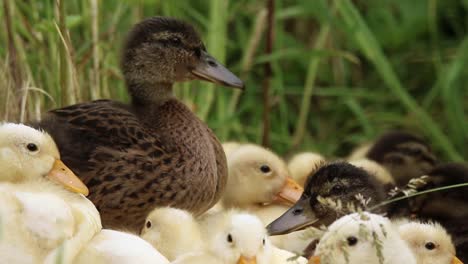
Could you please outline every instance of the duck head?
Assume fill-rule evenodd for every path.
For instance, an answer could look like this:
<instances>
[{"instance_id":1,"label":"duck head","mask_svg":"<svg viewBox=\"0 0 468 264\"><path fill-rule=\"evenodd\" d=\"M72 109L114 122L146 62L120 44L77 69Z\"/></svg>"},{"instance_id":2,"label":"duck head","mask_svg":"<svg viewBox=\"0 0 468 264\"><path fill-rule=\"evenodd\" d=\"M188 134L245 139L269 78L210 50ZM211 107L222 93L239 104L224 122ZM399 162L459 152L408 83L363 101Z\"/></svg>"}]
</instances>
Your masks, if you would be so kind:
<instances>
[{"instance_id":1,"label":"duck head","mask_svg":"<svg viewBox=\"0 0 468 264\"><path fill-rule=\"evenodd\" d=\"M430 146L422 139L410 133L397 131L387 133L381 136L368 151L366 157L377 162L385 167L395 179L397 185L402 186L407 184L410 179L426 174L436 165L437 160L431 150Z\"/></svg>"},{"instance_id":2,"label":"duck head","mask_svg":"<svg viewBox=\"0 0 468 264\"><path fill-rule=\"evenodd\" d=\"M4 123L0 125L0 167L2 171L0 175L0 181L17 183L36 180L40 180L46 177L55 182L62 185L70 191L87 195L89 190L81 181L60 159L59 152L51 136L46 133L21 124Z\"/></svg>"},{"instance_id":3,"label":"duck head","mask_svg":"<svg viewBox=\"0 0 468 264\"><path fill-rule=\"evenodd\" d=\"M455 255L455 247L450 236L444 228L440 224L431 222L427 223L412 222L403 224L398 227L399 233L403 240L405 240L413 252L418 261L416 263L440 263L463 264Z\"/></svg>"},{"instance_id":4,"label":"duck head","mask_svg":"<svg viewBox=\"0 0 468 264\"><path fill-rule=\"evenodd\" d=\"M243 82L226 68L207 52L203 43L195 29L188 23L176 19L165 17L151 17L135 25L129 34L125 44L121 63L124 76L133 96L148 96L153 93L149 89L163 86L171 87L174 82L178 82L196 79L200 79L230 87L243 88Z\"/></svg>"},{"instance_id":5,"label":"duck head","mask_svg":"<svg viewBox=\"0 0 468 264\"><path fill-rule=\"evenodd\" d=\"M309 226L319 227L323 225L327 226L342 215L347 213L346 205L349 203L359 204L358 195L362 195L366 199L371 198L369 205L382 201L386 196L384 188L375 178L362 169L345 162L335 162L322 167L308 177L304 191L298 202L281 216L266 227L270 235L279 235L303 229ZM341 201L343 208L339 210L330 206L323 202L324 200L335 201Z\"/></svg>"},{"instance_id":6,"label":"duck head","mask_svg":"<svg viewBox=\"0 0 468 264\"><path fill-rule=\"evenodd\" d=\"M201 220L201 227L207 249L214 255L224 263L249 264L257 264L270 263L271 251L271 244L264 226L260 219L253 215L235 210L231 210L204 216Z\"/></svg>"},{"instance_id":7,"label":"duck head","mask_svg":"<svg viewBox=\"0 0 468 264\"><path fill-rule=\"evenodd\" d=\"M238 207L242 208L254 204L266 204L275 203L290 206L297 202L303 192L303 188L290 177L287 166L283 160L274 153L267 149L253 144L244 144L227 154L227 160L229 173L228 182L225 192L222 199L224 206L228 207Z\"/></svg>"}]
</instances>

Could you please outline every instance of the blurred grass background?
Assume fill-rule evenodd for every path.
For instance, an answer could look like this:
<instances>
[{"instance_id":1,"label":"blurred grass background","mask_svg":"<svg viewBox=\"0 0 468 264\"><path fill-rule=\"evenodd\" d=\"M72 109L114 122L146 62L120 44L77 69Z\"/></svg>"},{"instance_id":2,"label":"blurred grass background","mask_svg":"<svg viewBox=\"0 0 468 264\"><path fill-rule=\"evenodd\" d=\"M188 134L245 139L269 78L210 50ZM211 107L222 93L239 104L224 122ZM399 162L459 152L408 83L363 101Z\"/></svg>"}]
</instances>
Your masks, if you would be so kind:
<instances>
[{"instance_id":1,"label":"blurred grass background","mask_svg":"<svg viewBox=\"0 0 468 264\"><path fill-rule=\"evenodd\" d=\"M271 148L284 155L303 150L314 150L328 156L344 156L355 146L371 140L384 131L391 129L405 129L421 135L428 139L443 160L466 160L468 155L468 68L466 64L468 60L468 0L313 0L275 0L273 27L274 37L272 54L265 53L267 29L267 2L252 0L193 0L187 1L145 0L122 1L100 0L46 0L3 0L0 17L3 24L0 33L0 113L1 120L22 121L39 118L44 111L78 102L104 98L128 101L128 97L119 68L121 45L126 33L133 24L148 16L161 15L181 18L194 24L202 34L208 51L245 81L247 90L243 93L201 82L177 84L176 94L213 128L221 140L262 142L263 105L268 99L270 128L268 132ZM270 63L272 71L268 96L263 97L262 86L265 78L264 63Z\"/></svg>"}]
</instances>

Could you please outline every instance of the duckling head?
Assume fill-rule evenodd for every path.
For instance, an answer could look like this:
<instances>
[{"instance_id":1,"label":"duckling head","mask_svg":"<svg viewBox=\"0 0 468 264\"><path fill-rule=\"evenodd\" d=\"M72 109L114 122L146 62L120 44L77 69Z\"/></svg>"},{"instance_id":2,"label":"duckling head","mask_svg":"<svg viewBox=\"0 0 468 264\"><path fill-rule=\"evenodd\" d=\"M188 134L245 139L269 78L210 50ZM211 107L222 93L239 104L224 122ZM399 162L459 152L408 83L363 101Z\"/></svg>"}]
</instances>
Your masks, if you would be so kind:
<instances>
[{"instance_id":1,"label":"duckling head","mask_svg":"<svg viewBox=\"0 0 468 264\"><path fill-rule=\"evenodd\" d=\"M342 217L329 226L328 230L320 241L310 263L332 263L336 264L347 263L355 264L360 263L387 263L391 264L404 263L416 263L413 255L404 241L402 240L397 231L388 219L378 215L363 212L347 215Z\"/></svg>"},{"instance_id":2,"label":"duckling head","mask_svg":"<svg viewBox=\"0 0 468 264\"><path fill-rule=\"evenodd\" d=\"M222 263L237 264L269 263L271 251L271 244L268 238L267 233L261 220L255 216L250 214L239 212L235 210L209 215L204 218L201 224L203 233L205 237L206 245L211 254L215 255L219 259L223 259Z\"/></svg>"},{"instance_id":3,"label":"duckling head","mask_svg":"<svg viewBox=\"0 0 468 264\"><path fill-rule=\"evenodd\" d=\"M348 204L353 204L364 208L363 201L368 200L366 206L381 202L386 196L384 186L364 170L345 162L334 162L324 166L309 176L305 187L304 192L298 202L281 216L266 227L270 235L279 235L302 229L310 226L319 227L322 225L329 225L340 216L349 212Z\"/></svg>"},{"instance_id":4,"label":"duckling head","mask_svg":"<svg viewBox=\"0 0 468 264\"><path fill-rule=\"evenodd\" d=\"M164 207L155 209L147 216L145 223L140 236L151 244L163 255L172 261L185 253L201 250L203 245L198 224L190 213L186 211L174 208Z\"/></svg>"},{"instance_id":5,"label":"duckling head","mask_svg":"<svg viewBox=\"0 0 468 264\"><path fill-rule=\"evenodd\" d=\"M296 183L289 175L289 172L284 161L271 151L256 145L248 144L239 147L228 155L227 159L229 174L227 186L223 198L223 204L227 207L243 207L254 204L277 203L281 203L291 205L295 203L302 194L303 188Z\"/></svg>"},{"instance_id":6,"label":"duckling head","mask_svg":"<svg viewBox=\"0 0 468 264\"><path fill-rule=\"evenodd\" d=\"M165 17L151 17L135 25L129 34L124 47L122 62L122 70L132 95L141 98L153 95L148 89L164 86L171 86L175 82L199 79L227 86L243 88L243 82L228 70L207 52L201 39L194 27L187 23L173 18Z\"/></svg>"},{"instance_id":7,"label":"duckling head","mask_svg":"<svg viewBox=\"0 0 468 264\"><path fill-rule=\"evenodd\" d=\"M4 123L0 125L0 166L2 169L0 176L2 181L6 181L16 183L35 180L39 180L46 177L64 186L71 191L88 195L88 189L70 169L64 165L60 158L59 152L51 136L46 133L21 124Z\"/></svg>"},{"instance_id":8,"label":"duckling head","mask_svg":"<svg viewBox=\"0 0 468 264\"><path fill-rule=\"evenodd\" d=\"M436 223L425 223L411 222L399 226L399 232L403 240L405 240L415 255L418 264L427 264L431 263L438 264L458 264L462 263L455 255L455 248L450 236L440 224Z\"/></svg>"},{"instance_id":9,"label":"duckling head","mask_svg":"<svg viewBox=\"0 0 468 264\"><path fill-rule=\"evenodd\" d=\"M416 136L406 132L390 132L381 136L369 150L366 157L375 161L387 168L387 169L394 178L398 186L406 185L410 179L423 175L430 171L436 164L437 160L431 150L430 146L422 139Z\"/></svg>"}]
</instances>

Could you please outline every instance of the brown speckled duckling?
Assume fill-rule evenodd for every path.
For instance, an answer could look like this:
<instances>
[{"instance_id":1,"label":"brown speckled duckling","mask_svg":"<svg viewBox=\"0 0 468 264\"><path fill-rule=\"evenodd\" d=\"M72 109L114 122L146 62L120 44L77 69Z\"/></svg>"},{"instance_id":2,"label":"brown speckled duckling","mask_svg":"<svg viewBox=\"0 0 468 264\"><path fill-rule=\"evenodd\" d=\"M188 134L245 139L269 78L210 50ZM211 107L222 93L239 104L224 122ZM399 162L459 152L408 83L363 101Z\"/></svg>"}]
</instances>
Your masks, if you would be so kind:
<instances>
[{"instance_id":1,"label":"brown speckled duckling","mask_svg":"<svg viewBox=\"0 0 468 264\"><path fill-rule=\"evenodd\" d=\"M398 186L403 186L407 184L410 179L418 177L427 173L436 165L437 160L431 150L430 146L422 139L410 133L398 131L393 131L382 135L371 147L367 153L366 157L379 163L389 171Z\"/></svg>"},{"instance_id":2,"label":"brown speckled duckling","mask_svg":"<svg viewBox=\"0 0 468 264\"><path fill-rule=\"evenodd\" d=\"M225 186L227 178L227 170L226 159L221 145L212 131L181 102L174 97L172 87L174 82L200 79L233 87L242 88L244 83L207 53L199 35L191 25L173 18L154 17L145 20L135 26L130 33L123 52L122 69L132 101L129 105L109 100L101 100L74 105L48 112L37 126L49 132L57 143L64 160L87 185L90 190L89 198L94 202L100 212L104 227L121 228L137 232L143 224L148 213L157 206L172 206L187 210L195 214L201 214L217 202Z\"/></svg>"}]
</instances>

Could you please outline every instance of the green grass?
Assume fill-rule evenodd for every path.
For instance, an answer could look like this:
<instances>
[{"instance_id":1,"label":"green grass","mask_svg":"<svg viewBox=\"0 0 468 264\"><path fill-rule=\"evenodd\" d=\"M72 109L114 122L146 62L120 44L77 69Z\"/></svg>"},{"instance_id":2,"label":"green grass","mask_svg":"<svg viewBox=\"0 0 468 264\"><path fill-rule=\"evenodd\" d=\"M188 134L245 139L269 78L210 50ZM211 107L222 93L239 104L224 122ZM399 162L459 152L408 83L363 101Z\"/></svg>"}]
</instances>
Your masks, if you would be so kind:
<instances>
[{"instance_id":1,"label":"green grass","mask_svg":"<svg viewBox=\"0 0 468 264\"><path fill-rule=\"evenodd\" d=\"M234 90L201 82L178 84L175 93L212 127L221 140L262 142L262 86L265 62L272 63L273 75L270 82L271 122L270 139L272 148L281 154L289 154L302 150L314 150L328 156L344 156L357 144L371 140L387 129L406 129L427 137L442 160L467 160L468 124L468 68L466 64L468 57L468 1L406 0L337 0L333 1L319 0L276 0L275 37L272 54L265 55L266 15L266 1L243 0L229 1L207 0L178 1L145 0L121 1L99 0L89 1L51 1L17 1L7 0L2 3L0 17L4 27L0 34L0 113L2 120L17 121L35 119L46 110L82 101L104 98L129 101L119 67L121 44L126 33L133 24L145 17L156 15L174 16L191 22L199 29L209 51L246 82L246 92L240 93Z\"/></svg>"}]
</instances>

